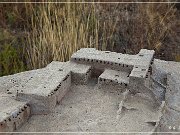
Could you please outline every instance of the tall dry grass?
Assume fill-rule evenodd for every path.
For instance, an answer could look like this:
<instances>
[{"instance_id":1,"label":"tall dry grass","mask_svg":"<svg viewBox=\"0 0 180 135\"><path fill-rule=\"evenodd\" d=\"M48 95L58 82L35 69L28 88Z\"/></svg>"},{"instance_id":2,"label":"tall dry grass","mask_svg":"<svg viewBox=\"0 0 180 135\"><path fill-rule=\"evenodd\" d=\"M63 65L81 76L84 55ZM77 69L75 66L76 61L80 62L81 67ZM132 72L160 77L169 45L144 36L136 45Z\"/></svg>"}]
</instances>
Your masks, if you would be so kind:
<instances>
[{"instance_id":1,"label":"tall dry grass","mask_svg":"<svg viewBox=\"0 0 180 135\"><path fill-rule=\"evenodd\" d=\"M172 26L176 23L175 22L179 21L176 16L177 15L177 11L175 7L174 8L175 4L171 3L167 4L142 4L138 3L140 4L120 4L116 5L112 4L104 4L100 5L100 13L104 13L100 16L103 20L117 20L118 25L116 25L116 30L114 36L114 42L116 42L115 47L114 45L114 50L121 52L125 51L125 53L138 53L141 48L153 49L156 50L156 51L159 56L162 51L162 48L165 49L165 44L167 44L167 40L166 39L170 37L172 33L174 33L173 37L177 36L177 31L172 30ZM171 56L172 52L168 52L166 55L168 60L168 56ZM171 48L173 47L168 46ZM108 12L111 11L111 13Z\"/></svg>"},{"instance_id":2,"label":"tall dry grass","mask_svg":"<svg viewBox=\"0 0 180 135\"><path fill-rule=\"evenodd\" d=\"M89 5L85 4L42 4L35 8L27 8L27 13L30 9L32 12L31 20L32 30L28 31L27 46L27 58L30 68L39 68L43 67L53 60L64 61L68 61L72 54L81 48L85 48L92 47L102 50L106 50L107 43L111 38L113 31L109 32L105 32L106 26L105 22L100 28L100 23L98 18L97 18L94 4ZM112 23L110 27L115 27L116 23ZM99 40L103 43L100 47ZM100 38L100 31L102 36Z\"/></svg>"},{"instance_id":3,"label":"tall dry grass","mask_svg":"<svg viewBox=\"0 0 180 135\"><path fill-rule=\"evenodd\" d=\"M179 45L180 41L178 30L180 22L179 14L173 4L66 4L52 4L0 4L0 26L1 24L0 33L0 54L2 54L0 62L0 72L6 69L6 73L2 75L18 72L21 67L25 67L20 71L44 67L53 60L63 61L67 61L74 52L83 47L94 47L100 50L108 50L117 52L134 54L138 53L141 48L154 49L156 52L156 58L179 61L180 57L180 49ZM12 61L20 61L20 64L12 69L12 62L5 58L12 58ZM17 54L12 57L6 56L6 51L13 51ZM9 38L2 33L1 31L7 31L14 38ZM4 67L2 61L8 63ZM7 45L11 47L3 47Z\"/></svg>"}]
</instances>

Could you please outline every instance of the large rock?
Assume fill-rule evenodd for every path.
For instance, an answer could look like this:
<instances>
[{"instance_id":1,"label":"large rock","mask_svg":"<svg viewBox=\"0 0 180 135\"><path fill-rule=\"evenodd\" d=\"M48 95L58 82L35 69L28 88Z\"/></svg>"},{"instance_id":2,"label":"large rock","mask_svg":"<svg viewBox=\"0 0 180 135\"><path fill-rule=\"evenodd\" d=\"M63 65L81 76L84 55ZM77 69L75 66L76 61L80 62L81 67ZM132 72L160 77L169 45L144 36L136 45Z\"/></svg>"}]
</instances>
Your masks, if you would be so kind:
<instances>
[{"instance_id":1,"label":"large rock","mask_svg":"<svg viewBox=\"0 0 180 135\"><path fill-rule=\"evenodd\" d=\"M164 108L163 115L160 121L159 125L157 129L157 131L164 132L179 132L180 130L180 97L180 74L176 73L168 73L167 76L167 87L165 96L165 100L166 104Z\"/></svg>"}]
</instances>

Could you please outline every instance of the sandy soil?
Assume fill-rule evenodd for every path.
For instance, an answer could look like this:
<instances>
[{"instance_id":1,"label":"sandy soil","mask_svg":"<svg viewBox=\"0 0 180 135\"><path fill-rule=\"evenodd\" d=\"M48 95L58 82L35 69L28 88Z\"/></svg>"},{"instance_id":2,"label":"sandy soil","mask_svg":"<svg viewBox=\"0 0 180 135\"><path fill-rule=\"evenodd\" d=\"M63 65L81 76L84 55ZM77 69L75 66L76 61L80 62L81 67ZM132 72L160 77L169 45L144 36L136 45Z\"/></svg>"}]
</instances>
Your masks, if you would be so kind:
<instances>
[{"instance_id":1,"label":"sandy soil","mask_svg":"<svg viewBox=\"0 0 180 135\"><path fill-rule=\"evenodd\" d=\"M120 107L121 102L123 99L123 95L120 90L115 88L110 90L108 86L102 89L97 86L97 80L92 80L86 85L72 85L71 89L63 99L61 103L57 106L53 112L47 115L34 115L16 132L149 132L153 130L155 126L155 122L159 120L159 113L158 109L151 100L146 99L146 97L141 94L132 95L128 95L127 99L125 100L120 111Z\"/></svg>"}]
</instances>

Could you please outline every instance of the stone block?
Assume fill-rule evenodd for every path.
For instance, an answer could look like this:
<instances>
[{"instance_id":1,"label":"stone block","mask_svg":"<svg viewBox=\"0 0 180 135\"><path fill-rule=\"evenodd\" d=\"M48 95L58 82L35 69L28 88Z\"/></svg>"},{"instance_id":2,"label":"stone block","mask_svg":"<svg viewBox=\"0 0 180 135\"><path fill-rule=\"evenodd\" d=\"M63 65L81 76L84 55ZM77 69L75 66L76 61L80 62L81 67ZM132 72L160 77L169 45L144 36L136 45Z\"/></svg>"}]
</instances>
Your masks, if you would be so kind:
<instances>
[{"instance_id":1,"label":"stone block","mask_svg":"<svg viewBox=\"0 0 180 135\"><path fill-rule=\"evenodd\" d=\"M30 81L25 84L19 88L20 92L17 93L17 98L24 101L28 101L29 102L31 106L31 110L32 114L46 114L52 111L56 105L57 102L59 102L58 96L60 95L59 91L56 91L60 84L61 84L65 87L64 88L70 87L71 78L70 77L70 71L62 70L48 70L46 69L45 71L35 77ZM69 80L67 84L66 82L66 78L67 79ZM67 89L63 89L66 91L67 91Z\"/></svg>"},{"instance_id":2,"label":"stone block","mask_svg":"<svg viewBox=\"0 0 180 135\"><path fill-rule=\"evenodd\" d=\"M26 102L21 102L8 97L0 97L0 109L1 107L0 114L0 132L12 132L17 129L20 128L23 123L27 121L30 116L30 107L28 103Z\"/></svg>"},{"instance_id":3,"label":"stone block","mask_svg":"<svg viewBox=\"0 0 180 135\"><path fill-rule=\"evenodd\" d=\"M129 82L129 76L128 78L129 74L126 72L118 71L107 69L99 76L98 80L98 84L99 86L106 85L117 85L122 88L126 88L128 86Z\"/></svg>"}]
</instances>

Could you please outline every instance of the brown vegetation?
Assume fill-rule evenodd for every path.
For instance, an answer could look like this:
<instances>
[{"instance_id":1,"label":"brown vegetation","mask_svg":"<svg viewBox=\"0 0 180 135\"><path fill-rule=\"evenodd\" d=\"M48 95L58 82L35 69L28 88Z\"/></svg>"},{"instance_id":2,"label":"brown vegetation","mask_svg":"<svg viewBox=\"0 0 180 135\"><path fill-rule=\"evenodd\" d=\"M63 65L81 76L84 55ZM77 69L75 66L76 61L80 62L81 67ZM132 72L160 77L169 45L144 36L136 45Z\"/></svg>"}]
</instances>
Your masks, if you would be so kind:
<instances>
[{"instance_id":1,"label":"brown vegetation","mask_svg":"<svg viewBox=\"0 0 180 135\"><path fill-rule=\"evenodd\" d=\"M180 32L179 26L180 24L179 15L179 11L176 9L175 4L99 4L34 4L30 3L28 4L0 4L0 59L0 69L1 75L4 75L31 69L40 68L45 66L53 60L67 61L74 52L83 47L94 47L100 50L108 50L125 53L129 53L133 54L138 52L142 48L152 49L156 50L156 57L162 59L180 61L180 40L179 36ZM14 57L5 56L6 53Z\"/></svg>"}]
</instances>

